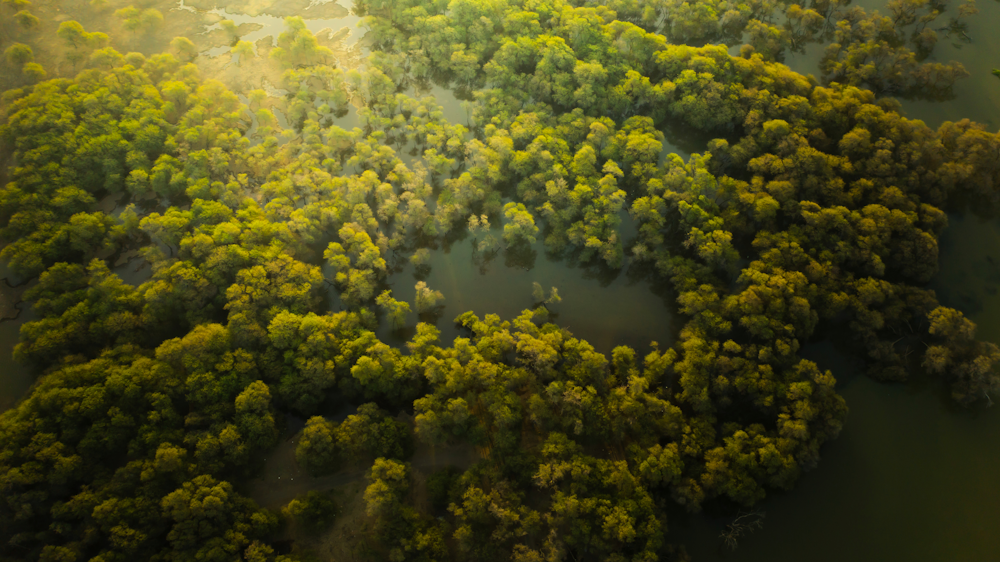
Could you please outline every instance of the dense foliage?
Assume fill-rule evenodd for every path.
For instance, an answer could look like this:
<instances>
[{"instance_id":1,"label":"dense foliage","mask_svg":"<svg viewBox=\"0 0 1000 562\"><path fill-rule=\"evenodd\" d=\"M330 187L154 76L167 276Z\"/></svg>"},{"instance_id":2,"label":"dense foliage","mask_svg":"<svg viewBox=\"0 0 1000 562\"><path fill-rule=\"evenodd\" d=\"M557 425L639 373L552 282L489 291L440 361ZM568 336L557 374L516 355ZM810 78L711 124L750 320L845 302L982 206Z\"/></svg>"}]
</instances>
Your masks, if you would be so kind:
<instances>
[{"instance_id":1,"label":"dense foliage","mask_svg":"<svg viewBox=\"0 0 1000 562\"><path fill-rule=\"evenodd\" d=\"M722 46L691 47L668 42L720 32L680 24L669 12L697 7L683 2L590 3L555 0L357 1L377 44L364 72L336 69L300 19L292 18L269 56L286 67L282 108L291 129L279 131L274 102L254 91L248 108L231 92L170 55L99 53L81 74L6 93L1 139L13 158L0 201L4 256L15 273L39 278L27 294L39 319L25 324L15 356L45 372L28 398L0 418L0 557L12 560L289 560L266 544L280 528L279 517L240 495L232 484L255 473L289 413L309 418L296 447L298 462L313 474L331 473L347 462L371 464L364 499L376 541L369 552L377 560L657 560L684 556L667 544L665 504L750 506L817 464L822 444L838 435L848 410L831 374L797 354L820 326L850 329L875 378L898 381L919 370L947 379L958 402L970 404L996 389L1000 349L974 338L974 325L923 287L937 269L937 237L948 222L941 208L960 197L992 204L1000 165L1000 137L964 120L934 129L897 114L898 103L859 88L877 79L856 77L865 57L833 52L836 80L822 86L748 48L735 58ZM404 349L391 347L374 335L381 316L394 328L406 326L411 307L393 298L386 279L408 261L425 268L428 245L469 230L477 252L514 252L541 239L549 250L612 269L631 264L672 287L685 322L678 344L641 355L623 346L606 356L548 319L559 292L536 289L537 306L510 320L467 313L456 319L466 335L443 345L433 323L421 321ZM416 502L411 430L423 445L473 444L481 458L466 471L440 473L427 483L431 506ZM446 122L435 100L406 96L409 87L432 78L452 81L475 94L468 126ZM669 122L721 136L687 161L663 153L661 129ZM294 522L328 521L336 510L330 499L315 493L289 503L283 514ZM153 273L137 287L124 283L109 267L137 248ZM420 281L414 308L428 321L444 295ZM362 127L347 131L333 124L355 99ZM117 215L97 210L105 196L132 202ZM360 406L340 424L321 416L346 403ZM156 17L123 10L124 20L155 26ZM626 219L638 225L635 240L622 235ZM412 411L412 427L393 415ZM87 37L78 24L63 35Z\"/></svg>"}]
</instances>

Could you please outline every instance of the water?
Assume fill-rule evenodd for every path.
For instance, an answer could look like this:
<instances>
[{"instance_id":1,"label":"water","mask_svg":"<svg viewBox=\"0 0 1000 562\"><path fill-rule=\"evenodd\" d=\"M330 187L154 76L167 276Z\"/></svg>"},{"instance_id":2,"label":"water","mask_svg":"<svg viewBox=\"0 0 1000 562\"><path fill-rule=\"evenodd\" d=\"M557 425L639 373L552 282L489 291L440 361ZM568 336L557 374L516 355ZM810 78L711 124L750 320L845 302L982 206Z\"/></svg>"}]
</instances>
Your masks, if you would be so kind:
<instances>
[{"instance_id":1,"label":"water","mask_svg":"<svg viewBox=\"0 0 1000 562\"><path fill-rule=\"evenodd\" d=\"M36 319L28 305L21 303L16 306L16 318L6 318L0 321L0 412L5 411L15 405L27 392L34 381L34 377L28 368L14 361L11 352L19 340L19 331L24 322ZM0 290L6 298L8 294L15 293L5 286L0 286Z\"/></svg>"},{"instance_id":2,"label":"water","mask_svg":"<svg viewBox=\"0 0 1000 562\"><path fill-rule=\"evenodd\" d=\"M284 18L266 13L252 14L233 12L223 8L214 8L203 13L219 16L220 20L225 19L233 21L238 27L243 26L253 30L241 36L240 40L253 43L256 55L258 41L271 37L270 45L276 45L278 36L286 30ZM348 45L354 45L363 37L364 31L356 26L361 18L353 15L339 4L333 3L342 9L341 14L333 18L314 19L303 16L307 29L321 37L320 32L328 29L331 38L346 35L342 40ZM203 55L211 57L229 53L230 45L219 45L203 51ZM204 34L223 28L217 23L206 28ZM181 0L177 9L182 10L193 10Z\"/></svg>"},{"instance_id":3,"label":"water","mask_svg":"<svg viewBox=\"0 0 1000 562\"><path fill-rule=\"evenodd\" d=\"M936 382L919 379L906 384L879 384L860 374L863 366L846 358L831 341L805 346L803 355L834 371L841 383L838 388L851 409L841 436L823 448L823 458L815 471L806 474L791 492L774 494L758 508L766 513L764 528L742 540L734 553L723 546L719 536L732 516L672 514L670 522L675 538L681 537L695 561L779 562L805 560L820 562L903 560L910 562L967 561L993 561L1000 550L1000 482L995 475L1000 463L1000 409L981 406L967 411L953 405L946 389ZM978 336L986 341L1000 342L1000 299L997 295L1000 270L994 263L1000 251L1000 222L971 215L953 215L940 243L942 272L930 283L944 305L960 308L979 326Z\"/></svg>"},{"instance_id":4,"label":"water","mask_svg":"<svg viewBox=\"0 0 1000 562\"><path fill-rule=\"evenodd\" d=\"M426 320L436 320L443 344L450 344L455 336L469 336L466 332L455 327L452 319L469 310L481 317L493 312L505 320L512 320L524 310L533 308L532 283L539 282L548 296L551 287L556 287L563 301L549 306L552 321L571 331L575 337L588 341L597 351L607 354L617 345L628 345L645 355L651 341L657 341L665 348L674 342L676 335L671 310L674 297L663 287L654 286L625 269L614 271L599 265L583 267L571 256L561 258L547 254L539 241L527 251L500 251L493 255L473 251L471 239L465 239L432 252L427 273L415 275L414 267L409 264L389 279L394 298L410 302L413 309L416 282L423 279L431 289L440 291L446 296L443 305L437 313L421 315ZM385 327L378 336L388 342L411 336L410 330L394 335ZM412 314L409 321L411 326L417 321ZM492 234L499 238L501 232L498 228Z\"/></svg>"},{"instance_id":5,"label":"water","mask_svg":"<svg viewBox=\"0 0 1000 562\"><path fill-rule=\"evenodd\" d=\"M759 506L766 514L764 528L747 537L733 553L723 547L718 537L731 518L676 515L670 520L673 540L684 540L694 561L760 561L777 562L806 560L823 562L904 560L908 562L971 561L996 560L1000 539L996 525L1000 518L1000 482L996 477L996 467L1000 465L1000 427L996 410L975 414L953 411L947 397L927 387L879 384L865 377L856 377L839 389L852 409L842 435L824 448L819 468L803 477L791 493L776 495Z\"/></svg>"},{"instance_id":6,"label":"water","mask_svg":"<svg viewBox=\"0 0 1000 562\"><path fill-rule=\"evenodd\" d=\"M929 127L936 128L945 121L956 121L967 118L987 125L988 130L995 131L1000 127L1000 80L991 73L992 69L1000 67L1000 14L1000 3L995 0L985 0L976 3L980 13L959 19L968 25L968 43L948 38L943 31L938 30L939 40L932 55L926 61L946 63L954 60L963 64L970 75L958 81L953 89L954 97L947 100L902 100L903 110L907 117L924 121ZM788 53L784 62L796 72L821 76L818 65L826 44L807 44L804 53ZM941 28L955 15L960 2L952 0L946 9L930 27ZM886 0L863 0L853 3L868 11L877 10L883 15L887 14Z\"/></svg>"},{"instance_id":7,"label":"water","mask_svg":"<svg viewBox=\"0 0 1000 562\"><path fill-rule=\"evenodd\" d=\"M724 547L719 536L733 517L712 514L692 516L676 511L670 520L671 540L684 543L695 562L792 562L802 560L823 562L904 560L908 562L991 561L1000 559L1000 482L995 475L1000 462L1000 408L958 409L951 403L946 390L928 380L891 385L877 383L860 374L860 366L851 362L829 342L805 347L803 355L834 371L850 410L843 432L823 449L819 468L805 475L791 492L774 494L758 507L766 513L764 528L743 539L735 552ZM958 308L979 325L978 338L1000 344L1000 220L953 213L940 241L940 272L931 284L943 305ZM994 132L1000 124L1000 81L989 70L1000 65L1000 34L1000 2L978 2L979 15L966 19L973 42L956 47L943 38L937 46L934 61L959 60L971 74L956 85L954 99L943 101L903 101L904 113L935 128L945 121L967 118L984 123ZM809 45L804 54L791 55L784 62L800 73L819 75L817 64L825 46ZM867 9L882 7L885 2L859 2Z\"/></svg>"}]
</instances>

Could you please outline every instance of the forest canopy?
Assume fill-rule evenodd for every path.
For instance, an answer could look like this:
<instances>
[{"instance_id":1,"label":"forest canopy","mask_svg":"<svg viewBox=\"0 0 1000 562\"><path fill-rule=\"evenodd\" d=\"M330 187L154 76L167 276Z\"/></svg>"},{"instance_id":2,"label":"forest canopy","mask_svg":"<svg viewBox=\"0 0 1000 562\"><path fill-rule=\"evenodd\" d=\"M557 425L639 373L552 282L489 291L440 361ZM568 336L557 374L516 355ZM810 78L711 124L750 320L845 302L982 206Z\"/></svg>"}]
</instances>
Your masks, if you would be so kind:
<instances>
[{"instance_id":1,"label":"forest canopy","mask_svg":"<svg viewBox=\"0 0 1000 562\"><path fill-rule=\"evenodd\" d=\"M802 346L824 330L848 330L872 378L897 382L918 373L942 378L960 405L984 400L1000 387L998 346L975 339L975 325L959 311L941 306L926 285L937 270L938 240L957 201L997 202L1000 136L966 120L933 129L903 116L889 94L930 85L946 90L964 71L953 65L925 66L895 40L928 17L926 2L898 3L894 22L834 3L786 12L785 27L762 29L776 6L761 2L732 13L707 3L462 0L354 2L375 44L362 70L340 68L299 18L291 17L268 57L283 68L281 100L253 91L246 100L173 54L120 54L76 22L63 22L59 36L90 62L75 76L42 80L4 93L0 136L9 164L0 197L1 257L32 284L25 294L37 318L24 324L14 356L41 375L29 396L0 416L0 560L307 560L270 544L288 522L330 521L337 508L319 492L294 500L280 513L260 507L238 490L258 472L291 416L306 419L294 456L313 476L332 473L351 463L366 466L365 512L376 544L370 558L398 560L672 560L686 557L667 534L666 507L740 509L790 487L820 460L822 444L838 436L848 411L832 373L799 356ZM430 247L467 235L478 255L518 252L533 244L600 268L633 267L671 289L684 325L674 346L652 343L645 354L623 345L605 355L551 320L559 291L536 286L534 305L513 318L466 313L454 319L463 335L444 343L435 324L445 294L420 279L413 304L395 299L388 277L405 267L426 268ZM765 38L793 47L822 32L835 35L822 82L791 72ZM460 444L476 448L473 466L417 482L413 449ZM409 96L415 84L436 81L463 88L473 99L467 124L448 123L435 99ZM663 128L678 123L717 138L687 160L664 152ZM149 264L151 277L137 285L126 283L112 268L134 252ZM129 29L157 26L163 15L133 8L116 12ZM736 57L709 39L746 30L752 40ZM871 66L864 50L891 48L900 74ZM412 334L398 348L378 339L379 324ZM28 67L33 54L14 45L5 51L8 62ZM336 119L354 110L360 126L345 131ZM106 197L127 203L119 213L100 210ZM234 41L240 61L254 50Z\"/></svg>"}]
</instances>

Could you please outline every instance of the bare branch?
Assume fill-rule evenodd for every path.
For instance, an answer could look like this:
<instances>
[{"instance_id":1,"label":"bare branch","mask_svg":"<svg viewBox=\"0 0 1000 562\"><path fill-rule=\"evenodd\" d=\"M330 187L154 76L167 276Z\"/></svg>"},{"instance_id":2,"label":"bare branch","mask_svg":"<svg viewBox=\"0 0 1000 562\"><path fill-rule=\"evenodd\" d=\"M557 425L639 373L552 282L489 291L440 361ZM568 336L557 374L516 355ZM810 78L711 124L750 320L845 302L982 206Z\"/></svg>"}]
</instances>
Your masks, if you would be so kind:
<instances>
[{"instance_id":1,"label":"bare branch","mask_svg":"<svg viewBox=\"0 0 1000 562\"><path fill-rule=\"evenodd\" d=\"M763 528L763 520L766 514L758 510L754 510L746 513L740 512L736 518L727 526L726 530L721 533L720 537L731 550L737 549L739 538L752 532Z\"/></svg>"}]
</instances>

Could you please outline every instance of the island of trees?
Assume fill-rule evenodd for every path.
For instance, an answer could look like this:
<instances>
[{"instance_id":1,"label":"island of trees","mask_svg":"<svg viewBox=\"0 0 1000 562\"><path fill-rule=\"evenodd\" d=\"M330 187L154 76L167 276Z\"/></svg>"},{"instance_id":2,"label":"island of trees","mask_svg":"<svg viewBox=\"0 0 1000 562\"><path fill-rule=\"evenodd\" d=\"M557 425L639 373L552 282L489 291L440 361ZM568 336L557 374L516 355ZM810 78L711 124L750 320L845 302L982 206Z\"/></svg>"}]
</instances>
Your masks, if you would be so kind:
<instances>
[{"instance_id":1,"label":"island of trees","mask_svg":"<svg viewBox=\"0 0 1000 562\"><path fill-rule=\"evenodd\" d=\"M15 274L35 280L25 295L37 318L24 324L14 356L40 373L31 394L0 417L0 560L79 561L306 561L309 557L271 544L283 525L323 526L338 514L329 496L313 491L277 511L261 508L237 489L258 471L290 414L307 420L294 453L300 465L319 476L358 462L368 469L364 501L371 524L367 556L374 560L686 560L667 532L666 507L740 509L787 488L819 462L822 444L838 436L848 411L832 374L798 354L818 330L849 330L871 377L896 382L920 372L944 379L961 405L987 399L997 389L1000 348L975 338L975 325L924 287L937 270L938 237L947 224L945 211L969 200L988 207L998 200L1000 137L967 120L931 128L902 116L890 94L947 89L965 72L959 65L919 63L913 43L894 40L915 29L918 46L934 48L928 2L893 1L888 17L830 2L786 8L782 26L768 19L777 7L765 0L722 13L724 3L680 1L356 0L375 46L363 71L338 69L300 18L291 17L269 56L284 67L283 130L265 91L250 92L248 104L192 65L188 39L175 39L173 54L117 53L102 35L67 21L59 33L86 68L73 76L48 79L27 45L6 47L7 63L22 65L25 86L3 93L1 135L7 166L0 202L4 259ZM645 355L622 345L606 356L549 319L559 291L536 286L535 305L514 318L466 313L454 319L465 335L445 343L431 319L446 295L420 281L413 304L394 299L387 277L407 263L422 267L436 242L468 235L479 252L512 252L536 242L588 264L635 269L671 287L684 323L675 346L652 345ZM416 446L474 445L478 460L469 468L441 470L418 482L408 461ZM406 94L431 79L451 83L474 95L467 124L448 123L435 100ZM833 34L821 80L796 74L777 61L782 51ZM700 154L662 157L665 125L682 125L716 138ZM153 271L138 287L126 283L111 269L137 251ZM375 334L379 324L416 330L404 347L391 347ZM745 33L752 41L736 57L714 42ZM137 26L155 24L156 15L132 9L118 15ZM353 103L362 125L347 131L334 123ZM96 203L108 197L127 202L118 212L102 212ZM353 412L339 424L324 416L338 407ZM638 234L627 240L623 221L634 221ZM239 58L253 56L252 48L234 43Z\"/></svg>"}]
</instances>

